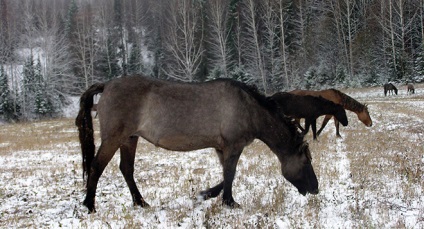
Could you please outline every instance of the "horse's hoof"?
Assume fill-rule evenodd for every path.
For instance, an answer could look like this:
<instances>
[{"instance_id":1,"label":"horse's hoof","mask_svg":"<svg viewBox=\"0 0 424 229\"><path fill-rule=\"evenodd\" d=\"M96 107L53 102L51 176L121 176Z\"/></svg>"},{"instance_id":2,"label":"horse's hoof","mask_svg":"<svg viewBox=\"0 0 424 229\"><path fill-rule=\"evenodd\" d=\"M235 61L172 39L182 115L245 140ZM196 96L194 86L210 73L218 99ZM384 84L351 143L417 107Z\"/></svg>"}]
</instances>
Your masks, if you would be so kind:
<instances>
[{"instance_id":1,"label":"horse's hoof","mask_svg":"<svg viewBox=\"0 0 424 229\"><path fill-rule=\"evenodd\" d=\"M203 200L206 200L217 197L218 196L220 192L216 192L208 190L204 191L202 191L198 194L202 197L203 197Z\"/></svg>"},{"instance_id":2,"label":"horse's hoof","mask_svg":"<svg viewBox=\"0 0 424 229\"><path fill-rule=\"evenodd\" d=\"M201 191L199 194L200 197L204 199L202 200L207 200L211 198L211 192L207 191Z\"/></svg>"},{"instance_id":3,"label":"horse's hoof","mask_svg":"<svg viewBox=\"0 0 424 229\"><path fill-rule=\"evenodd\" d=\"M151 207L148 203L143 201L143 203L138 206L141 206L143 208L150 208Z\"/></svg>"},{"instance_id":4,"label":"horse's hoof","mask_svg":"<svg viewBox=\"0 0 424 229\"><path fill-rule=\"evenodd\" d=\"M151 207L148 203L143 201L144 202L134 203L134 206L140 206L142 208L150 208Z\"/></svg>"},{"instance_id":5,"label":"horse's hoof","mask_svg":"<svg viewBox=\"0 0 424 229\"><path fill-rule=\"evenodd\" d=\"M92 214L96 213L96 210L95 209L91 209L91 211L89 208L88 214Z\"/></svg>"},{"instance_id":6,"label":"horse's hoof","mask_svg":"<svg viewBox=\"0 0 424 229\"><path fill-rule=\"evenodd\" d=\"M88 212L89 214L94 213L96 212L95 208L94 203L85 200L83 203L83 205L87 207L89 212Z\"/></svg>"},{"instance_id":7,"label":"horse's hoof","mask_svg":"<svg viewBox=\"0 0 424 229\"><path fill-rule=\"evenodd\" d=\"M241 207L241 205L234 201L227 201L223 200L223 205L224 205L231 209L240 209Z\"/></svg>"}]
</instances>

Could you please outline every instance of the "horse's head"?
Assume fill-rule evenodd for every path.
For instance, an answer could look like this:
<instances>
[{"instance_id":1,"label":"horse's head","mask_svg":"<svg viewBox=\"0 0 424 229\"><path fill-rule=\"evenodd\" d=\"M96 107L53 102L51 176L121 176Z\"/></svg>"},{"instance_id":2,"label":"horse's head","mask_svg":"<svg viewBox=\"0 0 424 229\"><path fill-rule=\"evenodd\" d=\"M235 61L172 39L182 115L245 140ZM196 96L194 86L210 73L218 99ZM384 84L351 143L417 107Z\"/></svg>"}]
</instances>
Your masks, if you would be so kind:
<instances>
[{"instance_id":1,"label":"horse's head","mask_svg":"<svg viewBox=\"0 0 424 229\"><path fill-rule=\"evenodd\" d=\"M357 113L358 119L362 122L368 127L371 127L373 123L368 110L368 106L365 104L363 109L362 111Z\"/></svg>"},{"instance_id":2,"label":"horse's head","mask_svg":"<svg viewBox=\"0 0 424 229\"><path fill-rule=\"evenodd\" d=\"M285 178L291 183L295 186L302 195L306 195L308 193L314 194L318 194L318 182L311 163L312 158L310 153L308 144L306 142L302 142L301 144L297 146L294 153L287 156L281 161L282 169L282 173Z\"/></svg>"}]
</instances>

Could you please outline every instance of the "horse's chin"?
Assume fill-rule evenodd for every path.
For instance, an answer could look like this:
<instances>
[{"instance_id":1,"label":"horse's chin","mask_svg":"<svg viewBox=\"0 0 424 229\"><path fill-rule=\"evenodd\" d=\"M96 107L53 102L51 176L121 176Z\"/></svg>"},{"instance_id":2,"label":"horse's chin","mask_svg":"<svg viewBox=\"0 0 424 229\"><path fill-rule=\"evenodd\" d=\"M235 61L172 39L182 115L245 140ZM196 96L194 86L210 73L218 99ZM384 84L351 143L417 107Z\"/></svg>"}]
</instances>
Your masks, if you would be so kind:
<instances>
[{"instance_id":1,"label":"horse's chin","mask_svg":"<svg viewBox=\"0 0 424 229\"><path fill-rule=\"evenodd\" d=\"M306 194L309 193L305 190L302 190L298 189L298 191L301 195L306 196Z\"/></svg>"}]
</instances>

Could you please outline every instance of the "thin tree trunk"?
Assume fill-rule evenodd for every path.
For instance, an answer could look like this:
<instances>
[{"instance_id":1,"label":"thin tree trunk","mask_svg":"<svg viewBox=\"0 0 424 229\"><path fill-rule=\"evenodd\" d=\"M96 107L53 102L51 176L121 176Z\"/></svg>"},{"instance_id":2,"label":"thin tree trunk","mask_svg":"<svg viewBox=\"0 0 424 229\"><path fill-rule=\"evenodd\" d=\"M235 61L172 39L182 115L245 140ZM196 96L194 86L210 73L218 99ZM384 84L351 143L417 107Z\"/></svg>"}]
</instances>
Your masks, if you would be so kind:
<instances>
[{"instance_id":1,"label":"thin tree trunk","mask_svg":"<svg viewBox=\"0 0 424 229\"><path fill-rule=\"evenodd\" d=\"M279 15L280 21L281 43L281 51L283 64L283 68L285 80L286 88L289 88L289 80L287 66L286 48L285 39L284 20L284 11L283 0L279 0Z\"/></svg>"}]
</instances>

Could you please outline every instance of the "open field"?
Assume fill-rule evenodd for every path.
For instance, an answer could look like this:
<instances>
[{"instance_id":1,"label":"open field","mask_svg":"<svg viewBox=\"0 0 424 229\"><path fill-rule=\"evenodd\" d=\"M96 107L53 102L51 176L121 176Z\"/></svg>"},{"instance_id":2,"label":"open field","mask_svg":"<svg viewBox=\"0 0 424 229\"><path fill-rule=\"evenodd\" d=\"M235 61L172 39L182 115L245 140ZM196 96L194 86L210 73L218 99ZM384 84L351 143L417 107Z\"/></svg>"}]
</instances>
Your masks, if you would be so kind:
<instances>
[{"instance_id":1,"label":"open field","mask_svg":"<svg viewBox=\"0 0 424 229\"><path fill-rule=\"evenodd\" d=\"M301 228L424 228L424 85L416 85L416 95L408 96L402 87L398 96L384 97L382 88L352 89L343 91L360 101L368 104L374 124L371 128L365 127L352 112L347 112L350 125L341 128L342 139L335 138L335 130L332 120L317 141L312 141L311 132L307 135L313 158L313 165L320 183L320 193L315 196L301 196L294 187L282 177L277 159L263 143L256 141L245 149L239 162L233 190L235 200L243 206L233 210L221 206L221 197L205 201L197 201L197 193L217 183L221 178L221 169L213 148L190 152L172 152L157 148L143 140L138 141L135 178L144 198L152 207L148 209L133 208L129 190L119 170L119 152L113 159L100 179L97 191L97 213L89 215L82 202L85 195L82 174L80 150L73 119L67 119L0 126L0 228L43 228L47 227L86 228Z\"/></svg>"}]
</instances>

